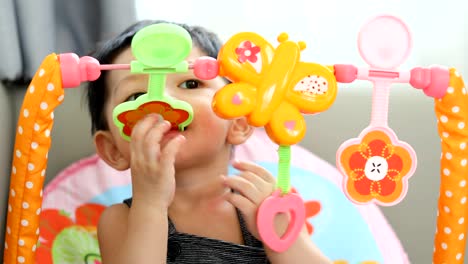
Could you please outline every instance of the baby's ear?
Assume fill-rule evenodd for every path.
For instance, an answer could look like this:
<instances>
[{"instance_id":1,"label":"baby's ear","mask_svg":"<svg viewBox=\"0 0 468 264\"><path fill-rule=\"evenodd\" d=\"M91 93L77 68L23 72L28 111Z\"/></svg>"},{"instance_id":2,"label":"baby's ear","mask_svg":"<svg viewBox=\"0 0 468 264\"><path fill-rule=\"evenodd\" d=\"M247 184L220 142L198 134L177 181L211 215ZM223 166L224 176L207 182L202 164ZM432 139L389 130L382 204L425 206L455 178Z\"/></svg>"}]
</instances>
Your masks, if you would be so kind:
<instances>
[{"instance_id":1,"label":"baby's ear","mask_svg":"<svg viewBox=\"0 0 468 264\"><path fill-rule=\"evenodd\" d=\"M254 127L248 124L247 120L245 117L241 117L232 121L228 131L227 140L228 143L234 145L238 145L243 143L251 136L254 131Z\"/></svg>"},{"instance_id":2,"label":"baby's ear","mask_svg":"<svg viewBox=\"0 0 468 264\"><path fill-rule=\"evenodd\" d=\"M108 165L117 170L123 171L130 167L129 160L122 154L118 148L110 131L99 130L95 133L94 138L94 142L96 147L97 153Z\"/></svg>"}]
</instances>

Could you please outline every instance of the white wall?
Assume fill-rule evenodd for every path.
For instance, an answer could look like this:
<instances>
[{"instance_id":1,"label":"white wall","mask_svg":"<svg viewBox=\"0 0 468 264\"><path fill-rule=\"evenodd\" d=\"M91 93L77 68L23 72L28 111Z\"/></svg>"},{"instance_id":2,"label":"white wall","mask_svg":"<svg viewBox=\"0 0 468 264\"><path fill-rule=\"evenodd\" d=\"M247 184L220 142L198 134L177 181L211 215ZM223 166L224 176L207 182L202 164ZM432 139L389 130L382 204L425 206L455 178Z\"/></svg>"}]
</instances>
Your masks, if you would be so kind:
<instances>
[{"instance_id":1,"label":"white wall","mask_svg":"<svg viewBox=\"0 0 468 264\"><path fill-rule=\"evenodd\" d=\"M357 64L364 63L357 50L357 34L362 24L371 17L381 13L389 13L404 19L413 34L413 50L403 68L420 65L424 66L439 64L456 67L464 76L468 75L468 21L465 17L468 12L468 2L461 0L309 0L289 0L285 1L271 0L238 0L234 1L204 0L177 0L171 1L137 0L137 14L139 18L162 19L201 25L218 33L224 41L234 34L243 31L253 31L263 36L276 46L276 36L282 32L287 32L293 40L304 40L308 47L303 53L302 59L322 63L350 63Z\"/></svg>"}]
</instances>

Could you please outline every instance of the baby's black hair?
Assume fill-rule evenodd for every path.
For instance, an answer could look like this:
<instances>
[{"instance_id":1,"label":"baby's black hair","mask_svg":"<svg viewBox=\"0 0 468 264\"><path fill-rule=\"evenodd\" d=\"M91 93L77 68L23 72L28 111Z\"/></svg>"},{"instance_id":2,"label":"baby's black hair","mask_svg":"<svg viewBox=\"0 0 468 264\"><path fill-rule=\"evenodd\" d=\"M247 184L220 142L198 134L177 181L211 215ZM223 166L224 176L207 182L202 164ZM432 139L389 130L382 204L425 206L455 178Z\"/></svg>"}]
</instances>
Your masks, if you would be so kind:
<instances>
[{"instance_id":1,"label":"baby's black hair","mask_svg":"<svg viewBox=\"0 0 468 264\"><path fill-rule=\"evenodd\" d=\"M141 29L152 24L163 23L170 23L178 25L187 30L191 37L193 42L193 46L197 47L206 55L215 58L217 58L222 42L216 34L202 27L176 23L159 20L144 20L133 24L116 37L109 40L100 45L91 55L95 58L102 64L109 64L125 49L130 46L133 36ZM107 71L103 71L100 77L95 81L88 84L86 97L87 95L88 108L91 119L91 130L92 134L99 130L109 130L106 120L105 111L105 106L107 102L108 90L106 79Z\"/></svg>"}]
</instances>

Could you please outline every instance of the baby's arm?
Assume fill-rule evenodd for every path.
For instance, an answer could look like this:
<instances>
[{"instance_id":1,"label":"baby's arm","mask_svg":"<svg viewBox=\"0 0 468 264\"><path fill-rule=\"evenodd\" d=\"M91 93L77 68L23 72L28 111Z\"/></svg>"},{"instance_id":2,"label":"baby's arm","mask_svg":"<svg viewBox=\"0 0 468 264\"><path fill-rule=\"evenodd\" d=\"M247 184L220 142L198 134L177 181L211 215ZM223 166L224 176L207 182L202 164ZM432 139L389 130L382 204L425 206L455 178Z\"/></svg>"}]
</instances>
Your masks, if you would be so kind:
<instances>
[{"instance_id":1,"label":"baby's arm","mask_svg":"<svg viewBox=\"0 0 468 264\"><path fill-rule=\"evenodd\" d=\"M296 241L285 252L279 253L274 251L270 249L266 246L266 252L269 259L272 264L290 263L294 263L301 264L301 263L308 264L312 263L317 264L330 264L332 263L320 250L311 240L307 232L306 226L305 226Z\"/></svg>"},{"instance_id":2,"label":"baby's arm","mask_svg":"<svg viewBox=\"0 0 468 264\"><path fill-rule=\"evenodd\" d=\"M132 263L165 263L167 254L167 237L168 235L167 210L155 208L150 208L142 204L132 203L131 210L124 203L110 206L105 210L100 219L98 227L98 236L101 255L104 264L110 263L115 264L123 263L127 264Z\"/></svg>"},{"instance_id":3,"label":"baby's arm","mask_svg":"<svg viewBox=\"0 0 468 264\"><path fill-rule=\"evenodd\" d=\"M164 135L170 128L170 124L159 117L154 115L150 115L137 123L133 129L130 143L132 183L133 198L131 208L123 204L111 206L101 216L98 228L98 235L102 258L104 264L137 263L165 263L167 256L168 222L168 208L173 198L175 190L174 165L175 156L184 139L181 135L173 138L164 145L159 144Z\"/></svg>"},{"instance_id":4,"label":"baby's arm","mask_svg":"<svg viewBox=\"0 0 468 264\"><path fill-rule=\"evenodd\" d=\"M242 212L245 218L247 226L250 232L260 240L256 224L256 216L258 208L264 200L273 193L276 187L276 180L267 170L255 164L243 162L236 162L232 165L240 171L240 175L236 177L225 178L225 183L232 189L236 191L228 197L228 201L230 202ZM287 250L281 253L276 252L270 249L265 244L265 250L269 260L272 264L285 263L306 263L323 264L331 262L313 243L310 239L305 225L295 243ZM288 222L286 214L279 217L275 218L275 225L278 233L280 234L285 232Z\"/></svg>"}]
</instances>

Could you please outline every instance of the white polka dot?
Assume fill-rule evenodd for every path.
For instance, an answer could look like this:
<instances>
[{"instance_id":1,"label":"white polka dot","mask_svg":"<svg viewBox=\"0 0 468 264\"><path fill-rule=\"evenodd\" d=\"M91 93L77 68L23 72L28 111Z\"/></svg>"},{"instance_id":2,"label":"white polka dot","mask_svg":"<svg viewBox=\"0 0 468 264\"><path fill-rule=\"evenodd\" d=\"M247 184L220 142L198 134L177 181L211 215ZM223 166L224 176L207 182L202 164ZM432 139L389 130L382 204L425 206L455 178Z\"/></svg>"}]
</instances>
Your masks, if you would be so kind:
<instances>
[{"instance_id":1,"label":"white polka dot","mask_svg":"<svg viewBox=\"0 0 468 264\"><path fill-rule=\"evenodd\" d=\"M50 115L50 118L53 119L54 119L54 113L53 111Z\"/></svg>"},{"instance_id":2,"label":"white polka dot","mask_svg":"<svg viewBox=\"0 0 468 264\"><path fill-rule=\"evenodd\" d=\"M443 137L448 138L449 137L449 133L447 132L443 132L442 135Z\"/></svg>"},{"instance_id":3,"label":"white polka dot","mask_svg":"<svg viewBox=\"0 0 468 264\"><path fill-rule=\"evenodd\" d=\"M42 189L40 192L40 197L42 197L43 193Z\"/></svg>"},{"instance_id":4,"label":"white polka dot","mask_svg":"<svg viewBox=\"0 0 468 264\"><path fill-rule=\"evenodd\" d=\"M457 106L453 106L455 107L452 107L452 112L454 113L458 113L460 110L461 109Z\"/></svg>"},{"instance_id":5,"label":"white polka dot","mask_svg":"<svg viewBox=\"0 0 468 264\"><path fill-rule=\"evenodd\" d=\"M42 110L46 110L48 108L48 104L46 102L42 102L40 105L40 107Z\"/></svg>"},{"instance_id":6,"label":"white polka dot","mask_svg":"<svg viewBox=\"0 0 468 264\"><path fill-rule=\"evenodd\" d=\"M466 90L465 86L462 90L462 93L465 94L466 94Z\"/></svg>"},{"instance_id":7,"label":"white polka dot","mask_svg":"<svg viewBox=\"0 0 468 264\"><path fill-rule=\"evenodd\" d=\"M39 72L39 77L42 77L44 75L45 71L45 70L41 68Z\"/></svg>"},{"instance_id":8,"label":"white polka dot","mask_svg":"<svg viewBox=\"0 0 468 264\"><path fill-rule=\"evenodd\" d=\"M462 255L462 253L458 253L456 256L456 259L459 260L461 259Z\"/></svg>"},{"instance_id":9,"label":"white polka dot","mask_svg":"<svg viewBox=\"0 0 468 264\"><path fill-rule=\"evenodd\" d=\"M49 91L53 91L54 89L55 88L53 83L49 83L47 86L47 90Z\"/></svg>"},{"instance_id":10,"label":"white polka dot","mask_svg":"<svg viewBox=\"0 0 468 264\"><path fill-rule=\"evenodd\" d=\"M447 191L446 190L445 195L450 198L451 196L452 198L452 192L451 191Z\"/></svg>"},{"instance_id":11,"label":"white polka dot","mask_svg":"<svg viewBox=\"0 0 468 264\"><path fill-rule=\"evenodd\" d=\"M23 112L23 116L27 118L29 116L29 112L28 109L24 109Z\"/></svg>"},{"instance_id":12,"label":"white polka dot","mask_svg":"<svg viewBox=\"0 0 468 264\"><path fill-rule=\"evenodd\" d=\"M25 262L25 258L22 256L18 256L17 261L18 259L18 263L24 263Z\"/></svg>"},{"instance_id":13,"label":"white polka dot","mask_svg":"<svg viewBox=\"0 0 468 264\"><path fill-rule=\"evenodd\" d=\"M458 126L459 129L463 129L465 127L465 123L464 122L460 122L459 121Z\"/></svg>"},{"instance_id":14,"label":"white polka dot","mask_svg":"<svg viewBox=\"0 0 468 264\"><path fill-rule=\"evenodd\" d=\"M16 193L14 189L11 189L11 196L14 197L15 197Z\"/></svg>"},{"instance_id":15,"label":"white polka dot","mask_svg":"<svg viewBox=\"0 0 468 264\"><path fill-rule=\"evenodd\" d=\"M35 131L39 131L40 127L36 122L34 125L34 129Z\"/></svg>"},{"instance_id":16,"label":"white polka dot","mask_svg":"<svg viewBox=\"0 0 468 264\"><path fill-rule=\"evenodd\" d=\"M461 233L458 237L459 240L463 240L464 236L464 233Z\"/></svg>"},{"instance_id":17,"label":"white polka dot","mask_svg":"<svg viewBox=\"0 0 468 264\"><path fill-rule=\"evenodd\" d=\"M47 129L45 132L45 136L48 137L50 136L50 130Z\"/></svg>"},{"instance_id":18,"label":"white polka dot","mask_svg":"<svg viewBox=\"0 0 468 264\"><path fill-rule=\"evenodd\" d=\"M8 234L11 234L11 230L10 227L7 226L6 230Z\"/></svg>"},{"instance_id":19,"label":"white polka dot","mask_svg":"<svg viewBox=\"0 0 468 264\"><path fill-rule=\"evenodd\" d=\"M31 181L27 181L25 185L27 187L25 188L32 189L34 185Z\"/></svg>"},{"instance_id":20,"label":"white polka dot","mask_svg":"<svg viewBox=\"0 0 468 264\"><path fill-rule=\"evenodd\" d=\"M464 222L464 217L461 217L458 221L459 224L463 224Z\"/></svg>"},{"instance_id":21,"label":"white polka dot","mask_svg":"<svg viewBox=\"0 0 468 264\"><path fill-rule=\"evenodd\" d=\"M39 233L39 228L37 228L36 231L36 235L40 234Z\"/></svg>"},{"instance_id":22,"label":"white polka dot","mask_svg":"<svg viewBox=\"0 0 468 264\"><path fill-rule=\"evenodd\" d=\"M447 116L443 115L440 117L440 121L443 123L446 123L448 120Z\"/></svg>"},{"instance_id":23,"label":"white polka dot","mask_svg":"<svg viewBox=\"0 0 468 264\"><path fill-rule=\"evenodd\" d=\"M450 234L451 233L451 229L449 227L445 227L444 230L444 231L446 234Z\"/></svg>"},{"instance_id":24,"label":"white polka dot","mask_svg":"<svg viewBox=\"0 0 468 264\"><path fill-rule=\"evenodd\" d=\"M8 211L11 212L12 212L12 207L9 203L8 205Z\"/></svg>"},{"instance_id":25,"label":"white polka dot","mask_svg":"<svg viewBox=\"0 0 468 264\"><path fill-rule=\"evenodd\" d=\"M447 248L447 244L445 242L441 243L441 245L442 249L446 250Z\"/></svg>"},{"instance_id":26,"label":"white polka dot","mask_svg":"<svg viewBox=\"0 0 468 264\"><path fill-rule=\"evenodd\" d=\"M443 168L443 173L444 175L449 176L450 174L450 170L446 168L444 170Z\"/></svg>"},{"instance_id":27,"label":"white polka dot","mask_svg":"<svg viewBox=\"0 0 468 264\"><path fill-rule=\"evenodd\" d=\"M19 239L18 241L18 245L20 246L24 246L24 244L25 244L23 239Z\"/></svg>"},{"instance_id":28,"label":"white polka dot","mask_svg":"<svg viewBox=\"0 0 468 264\"><path fill-rule=\"evenodd\" d=\"M17 157L20 158L21 156L22 155L20 150L16 150L16 152L15 152Z\"/></svg>"},{"instance_id":29,"label":"white polka dot","mask_svg":"<svg viewBox=\"0 0 468 264\"><path fill-rule=\"evenodd\" d=\"M18 132L21 136L23 133L23 129L20 125L18 128Z\"/></svg>"},{"instance_id":30,"label":"white polka dot","mask_svg":"<svg viewBox=\"0 0 468 264\"><path fill-rule=\"evenodd\" d=\"M451 94L454 92L454 88L452 87L448 87L447 91L450 95Z\"/></svg>"},{"instance_id":31,"label":"white polka dot","mask_svg":"<svg viewBox=\"0 0 468 264\"><path fill-rule=\"evenodd\" d=\"M450 212L450 208L448 206L444 206L444 210L447 214L448 213Z\"/></svg>"},{"instance_id":32,"label":"white polka dot","mask_svg":"<svg viewBox=\"0 0 468 264\"><path fill-rule=\"evenodd\" d=\"M45 176L45 170L42 170L41 172L41 176Z\"/></svg>"},{"instance_id":33,"label":"white polka dot","mask_svg":"<svg viewBox=\"0 0 468 264\"><path fill-rule=\"evenodd\" d=\"M41 208L39 208L36 210L36 214L39 215L40 215L41 211Z\"/></svg>"},{"instance_id":34,"label":"white polka dot","mask_svg":"<svg viewBox=\"0 0 468 264\"><path fill-rule=\"evenodd\" d=\"M462 142L462 144L461 142L459 146L461 150L464 150L466 147L466 142Z\"/></svg>"},{"instance_id":35,"label":"white polka dot","mask_svg":"<svg viewBox=\"0 0 468 264\"><path fill-rule=\"evenodd\" d=\"M22 220L21 221L21 225L25 227L29 225L29 224L28 220L24 219Z\"/></svg>"},{"instance_id":36,"label":"white polka dot","mask_svg":"<svg viewBox=\"0 0 468 264\"><path fill-rule=\"evenodd\" d=\"M28 163L28 170L30 171L34 170L35 167L34 164L30 163Z\"/></svg>"},{"instance_id":37,"label":"white polka dot","mask_svg":"<svg viewBox=\"0 0 468 264\"><path fill-rule=\"evenodd\" d=\"M466 166L467 162L466 158L465 160L464 158L463 160L461 160L460 164L462 165L460 166L464 166L462 167Z\"/></svg>"},{"instance_id":38,"label":"white polka dot","mask_svg":"<svg viewBox=\"0 0 468 264\"><path fill-rule=\"evenodd\" d=\"M32 247L32 251L35 252L36 251L36 247L35 243Z\"/></svg>"},{"instance_id":39,"label":"white polka dot","mask_svg":"<svg viewBox=\"0 0 468 264\"><path fill-rule=\"evenodd\" d=\"M36 142L32 142L31 145L32 150L33 149L37 149L38 145L38 143Z\"/></svg>"},{"instance_id":40,"label":"white polka dot","mask_svg":"<svg viewBox=\"0 0 468 264\"><path fill-rule=\"evenodd\" d=\"M465 187L466 185L466 180L462 180L461 182L460 180L459 186L461 187Z\"/></svg>"},{"instance_id":41,"label":"white polka dot","mask_svg":"<svg viewBox=\"0 0 468 264\"><path fill-rule=\"evenodd\" d=\"M461 198L460 202L461 204L465 204L467 200L467 199L468 198L465 197Z\"/></svg>"},{"instance_id":42,"label":"white polka dot","mask_svg":"<svg viewBox=\"0 0 468 264\"><path fill-rule=\"evenodd\" d=\"M31 94L34 93L35 89L34 85L32 85L29 87L29 91Z\"/></svg>"},{"instance_id":43,"label":"white polka dot","mask_svg":"<svg viewBox=\"0 0 468 264\"><path fill-rule=\"evenodd\" d=\"M29 204L27 202L23 202L22 206L24 209L28 209L29 208Z\"/></svg>"},{"instance_id":44,"label":"white polka dot","mask_svg":"<svg viewBox=\"0 0 468 264\"><path fill-rule=\"evenodd\" d=\"M59 103L60 102L63 101L64 97L64 95L60 95L58 98Z\"/></svg>"},{"instance_id":45,"label":"white polka dot","mask_svg":"<svg viewBox=\"0 0 468 264\"><path fill-rule=\"evenodd\" d=\"M447 160L451 160L452 158L452 154L448 152L447 151L446 155L445 155Z\"/></svg>"},{"instance_id":46,"label":"white polka dot","mask_svg":"<svg viewBox=\"0 0 468 264\"><path fill-rule=\"evenodd\" d=\"M15 174L16 174L17 171L15 166L13 166L12 169L12 173Z\"/></svg>"}]
</instances>

